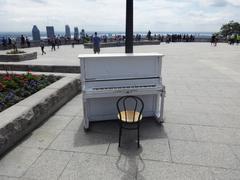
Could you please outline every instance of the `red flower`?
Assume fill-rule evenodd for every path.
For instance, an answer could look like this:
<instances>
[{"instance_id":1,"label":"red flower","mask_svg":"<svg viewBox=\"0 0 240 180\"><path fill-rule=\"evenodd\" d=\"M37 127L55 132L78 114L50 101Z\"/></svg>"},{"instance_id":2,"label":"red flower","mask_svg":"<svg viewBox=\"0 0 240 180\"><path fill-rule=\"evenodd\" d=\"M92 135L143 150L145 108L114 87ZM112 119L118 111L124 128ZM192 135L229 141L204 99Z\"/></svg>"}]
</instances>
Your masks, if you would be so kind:
<instances>
[{"instance_id":1,"label":"red flower","mask_svg":"<svg viewBox=\"0 0 240 180\"><path fill-rule=\"evenodd\" d=\"M21 75L16 74L15 77L19 79L24 79L24 77L25 76Z\"/></svg>"},{"instance_id":2,"label":"red flower","mask_svg":"<svg viewBox=\"0 0 240 180\"><path fill-rule=\"evenodd\" d=\"M4 76L3 80L10 81L8 80L12 80L12 76L8 75Z\"/></svg>"},{"instance_id":3,"label":"red flower","mask_svg":"<svg viewBox=\"0 0 240 180\"><path fill-rule=\"evenodd\" d=\"M0 84L0 91L2 91L6 88L5 87L1 82Z\"/></svg>"}]
</instances>

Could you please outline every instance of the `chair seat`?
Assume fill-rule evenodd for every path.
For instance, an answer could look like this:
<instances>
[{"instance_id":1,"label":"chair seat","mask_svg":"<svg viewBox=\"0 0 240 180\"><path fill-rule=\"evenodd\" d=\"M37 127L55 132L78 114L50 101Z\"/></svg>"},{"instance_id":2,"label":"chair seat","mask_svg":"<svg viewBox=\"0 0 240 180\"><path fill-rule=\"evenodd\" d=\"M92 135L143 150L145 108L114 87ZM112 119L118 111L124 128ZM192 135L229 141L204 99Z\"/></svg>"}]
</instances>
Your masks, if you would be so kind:
<instances>
[{"instance_id":1,"label":"chair seat","mask_svg":"<svg viewBox=\"0 0 240 180\"><path fill-rule=\"evenodd\" d=\"M141 116L139 112L135 112L135 116L134 113L134 111L128 111L124 112L126 111L121 111L118 115L118 119L122 121L122 122L131 123L135 123L141 120L142 118L142 114ZM120 115L121 113L121 117L120 119ZM140 119L139 117L140 115Z\"/></svg>"}]
</instances>

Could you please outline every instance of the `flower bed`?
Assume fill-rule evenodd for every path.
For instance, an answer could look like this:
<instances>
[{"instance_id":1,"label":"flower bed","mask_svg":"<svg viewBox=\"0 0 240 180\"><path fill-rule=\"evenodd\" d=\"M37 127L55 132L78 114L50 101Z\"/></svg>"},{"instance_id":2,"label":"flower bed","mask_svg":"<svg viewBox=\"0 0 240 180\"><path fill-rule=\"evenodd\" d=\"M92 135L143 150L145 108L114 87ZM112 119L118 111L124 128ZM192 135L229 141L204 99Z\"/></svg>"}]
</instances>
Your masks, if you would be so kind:
<instances>
[{"instance_id":1,"label":"flower bed","mask_svg":"<svg viewBox=\"0 0 240 180\"><path fill-rule=\"evenodd\" d=\"M13 51L8 51L7 54L18 54L27 53L25 51L15 50L11 50Z\"/></svg>"},{"instance_id":2,"label":"flower bed","mask_svg":"<svg viewBox=\"0 0 240 180\"><path fill-rule=\"evenodd\" d=\"M29 72L25 73L27 74L20 74L22 75L16 74L12 74L8 73L4 74L0 74L0 112L4 110L22 100L40 90L44 88L50 84L60 79L62 77L50 75L49 76L43 75L35 75Z\"/></svg>"},{"instance_id":3,"label":"flower bed","mask_svg":"<svg viewBox=\"0 0 240 180\"><path fill-rule=\"evenodd\" d=\"M10 52L10 54L0 54L0 62L17 62L21 61L32 60L37 59L37 52L27 52L19 51L20 50L16 51L18 52L14 51ZM16 52L16 54L14 53L15 52Z\"/></svg>"}]
</instances>

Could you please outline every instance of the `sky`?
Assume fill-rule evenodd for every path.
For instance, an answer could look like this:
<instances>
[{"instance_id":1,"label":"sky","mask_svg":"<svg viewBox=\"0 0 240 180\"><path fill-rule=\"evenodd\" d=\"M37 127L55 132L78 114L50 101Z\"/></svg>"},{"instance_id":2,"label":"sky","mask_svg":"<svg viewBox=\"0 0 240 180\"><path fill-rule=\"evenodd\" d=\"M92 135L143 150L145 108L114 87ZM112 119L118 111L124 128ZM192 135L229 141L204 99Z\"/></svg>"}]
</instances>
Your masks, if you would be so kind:
<instances>
[{"instance_id":1,"label":"sky","mask_svg":"<svg viewBox=\"0 0 240 180\"><path fill-rule=\"evenodd\" d=\"M43 0L0 0L0 32L31 32L33 25L37 25L40 31L46 31L46 26L53 25L56 31L64 31L67 23L70 27L72 32L75 25L80 29L84 29L87 31L125 31L125 22L126 0ZM139 31L144 32L149 30L157 32L217 32L222 25L232 20L240 22L240 0L134 0L134 30L135 32Z\"/></svg>"}]
</instances>

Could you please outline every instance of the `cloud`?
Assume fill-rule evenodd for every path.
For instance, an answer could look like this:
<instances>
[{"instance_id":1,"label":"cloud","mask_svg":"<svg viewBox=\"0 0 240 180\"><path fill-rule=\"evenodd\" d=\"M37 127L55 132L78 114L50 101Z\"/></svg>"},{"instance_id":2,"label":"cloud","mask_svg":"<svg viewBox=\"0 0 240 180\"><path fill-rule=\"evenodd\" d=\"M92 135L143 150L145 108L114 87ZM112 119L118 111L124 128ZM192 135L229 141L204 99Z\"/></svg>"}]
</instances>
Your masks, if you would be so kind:
<instances>
[{"instance_id":1,"label":"cloud","mask_svg":"<svg viewBox=\"0 0 240 180\"><path fill-rule=\"evenodd\" d=\"M48 3L44 0L30 0L30 1L38 3L44 4Z\"/></svg>"},{"instance_id":2,"label":"cloud","mask_svg":"<svg viewBox=\"0 0 240 180\"><path fill-rule=\"evenodd\" d=\"M227 6L228 4L229 3L225 0L199 0L199 4L205 6L221 7Z\"/></svg>"},{"instance_id":3,"label":"cloud","mask_svg":"<svg viewBox=\"0 0 240 180\"><path fill-rule=\"evenodd\" d=\"M200 5L209 6L217 7L232 6L240 6L240 0L198 0L198 1Z\"/></svg>"},{"instance_id":4,"label":"cloud","mask_svg":"<svg viewBox=\"0 0 240 180\"><path fill-rule=\"evenodd\" d=\"M125 31L125 24L126 0L120 0L45 0L0 0L1 4L1 12L0 10L1 24L0 31L30 31L33 25L37 25L41 31L45 31L45 27L48 25L53 25L57 31L64 31L65 24L69 24L72 31L74 26L78 26L80 30L82 27L88 31ZM232 20L239 21L240 14L238 6L240 4L240 0L164 0L134 0L134 27L135 31L146 31L150 29L154 31L218 31L222 24Z\"/></svg>"},{"instance_id":5,"label":"cloud","mask_svg":"<svg viewBox=\"0 0 240 180\"><path fill-rule=\"evenodd\" d=\"M240 4L240 0L228 0L228 4L229 3L234 6L238 6L239 8Z\"/></svg>"}]
</instances>

